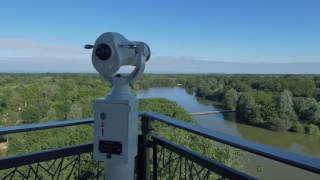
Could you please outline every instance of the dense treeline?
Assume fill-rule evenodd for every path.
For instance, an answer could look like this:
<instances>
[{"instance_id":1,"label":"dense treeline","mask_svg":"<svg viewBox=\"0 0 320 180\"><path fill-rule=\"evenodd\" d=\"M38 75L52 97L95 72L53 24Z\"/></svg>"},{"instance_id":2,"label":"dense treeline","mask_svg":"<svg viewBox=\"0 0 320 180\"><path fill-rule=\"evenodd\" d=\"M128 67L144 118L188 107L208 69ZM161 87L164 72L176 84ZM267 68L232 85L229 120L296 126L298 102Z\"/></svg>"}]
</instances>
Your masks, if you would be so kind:
<instances>
[{"instance_id":1,"label":"dense treeline","mask_svg":"<svg viewBox=\"0 0 320 180\"><path fill-rule=\"evenodd\" d=\"M105 83L98 75L0 75L0 127L22 124L25 124L61 120L88 117L92 117L92 104L94 99L105 95L111 89L110 85ZM79 127L70 127L41 131L26 133L19 133L1 137L1 142L9 140L9 150L7 154L12 155L52 148L81 143L93 140L93 132L92 125L82 125ZM218 146L213 142L203 138L157 123L152 124L159 134L188 147L220 161L234 167L239 167L240 163L239 159L240 155L239 151L225 146ZM140 101L140 111L155 111L176 118L192 122L191 116L182 108L174 102L164 99L148 99ZM147 88L153 86L172 86L176 84L176 77L158 76L144 76L139 82L134 85L134 89Z\"/></svg>"},{"instance_id":2,"label":"dense treeline","mask_svg":"<svg viewBox=\"0 0 320 180\"><path fill-rule=\"evenodd\" d=\"M147 89L147 88L159 86L164 87L169 87L176 86L178 82L177 81L177 76L175 75L155 75L150 74L146 75L143 75L135 84L134 82L133 88L137 90L142 89Z\"/></svg>"},{"instance_id":3,"label":"dense treeline","mask_svg":"<svg viewBox=\"0 0 320 180\"><path fill-rule=\"evenodd\" d=\"M320 76L312 75L175 75L176 84L182 84L188 90L195 93L197 96L216 101L221 103L225 108L237 110L237 117L238 121L277 131L291 131L312 134L319 134L320 120ZM171 75L171 81L174 81Z\"/></svg>"}]
</instances>

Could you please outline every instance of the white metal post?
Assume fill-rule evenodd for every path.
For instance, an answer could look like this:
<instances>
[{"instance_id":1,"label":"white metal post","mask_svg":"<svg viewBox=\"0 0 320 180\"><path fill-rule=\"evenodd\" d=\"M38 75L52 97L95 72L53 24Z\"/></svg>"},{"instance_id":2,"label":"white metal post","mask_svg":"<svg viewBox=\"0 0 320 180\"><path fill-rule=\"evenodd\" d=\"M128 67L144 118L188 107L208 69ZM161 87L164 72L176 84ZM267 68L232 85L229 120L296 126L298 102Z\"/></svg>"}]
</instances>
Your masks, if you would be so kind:
<instances>
[{"instance_id":1,"label":"white metal post","mask_svg":"<svg viewBox=\"0 0 320 180\"><path fill-rule=\"evenodd\" d=\"M145 43L136 41L130 41L118 33L104 33L96 40L95 45L86 45L85 48L93 48L92 61L95 68L103 77L112 84L112 92L106 97L95 100L93 107L94 111L94 122L95 134L93 156L95 160L101 161L105 162L105 178L108 180L133 180L135 176L134 172L135 166L135 159L137 155L138 145L138 101L135 96L130 92L129 84L134 82L144 72L145 63L150 57L150 49ZM122 65L131 65L136 67L130 74L123 75L117 73Z\"/></svg>"}]
</instances>

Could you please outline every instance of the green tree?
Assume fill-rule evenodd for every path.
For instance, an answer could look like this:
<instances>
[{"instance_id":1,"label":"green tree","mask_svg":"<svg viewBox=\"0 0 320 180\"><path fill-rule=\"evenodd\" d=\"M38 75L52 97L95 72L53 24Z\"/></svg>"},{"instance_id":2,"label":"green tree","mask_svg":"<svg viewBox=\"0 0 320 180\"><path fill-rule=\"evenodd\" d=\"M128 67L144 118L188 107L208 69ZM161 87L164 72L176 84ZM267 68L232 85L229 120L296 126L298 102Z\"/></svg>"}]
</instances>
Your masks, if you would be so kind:
<instances>
[{"instance_id":1,"label":"green tree","mask_svg":"<svg viewBox=\"0 0 320 180\"><path fill-rule=\"evenodd\" d=\"M319 127L313 124L310 124L306 126L305 129L306 133L312 135L319 135L320 134Z\"/></svg>"},{"instance_id":2,"label":"green tree","mask_svg":"<svg viewBox=\"0 0 320 180\"><path fill-rule=\"evenodd\" d=\"M319 125L320 125L320 106L318 102L313 98L303 98L299 97L301 98L295 98L294 101L294 108L296 112L298 115L300 121L308 124L313 123Z\"/></svg>"},{"instance_id":3,"label":"green tree","mask_svg":"<svg viewBox=\"0 0 320 180\"><path fill-rule=\"evenodd\" d=\"M312 78L299 76L301 77L293 77L285 78L281 80L282 86L285 90L286 89L290 90L293 94L294 96L299 97L313 97L316 90L316 85Z\"/></svg>"},{"instance_id":4,"label":"green tree","mask_svg":"<svg viewBox=\"0 0 320 180\"><path fill-rule=\"evenodd\" d=\"M239 100L237 104L237 119L241 121L242 122L246 122L248 123L257 125L262 123L259 106L255 103L255 101L253 97L247 94L242 94L241 96L240 94Z\"/></svg>"},{"instance_id":5,"label":"green tree","mask_svg":"<svg viewBox=\"0 0 320 180\"><path fill-rule=\"evenodd\" d=\"M40 121L41 117L41 113L39 109L39 108L36 107L32 105L28 105L28 106L24 108L22 112L21 117L23 121L23 123L27 123L25 124L31 123L35 123Z\"/></svg>"},{"instance_id":6,"label":"green tree","mask_svg":"<svg viewBox=\"0 0 320 180\"><path fill-rule=\"evenodd\" d=\"M73 103L70 108L70 110L68 114L67 118L70 119L82 118L82 109L81 105L77 103Z\"/></svg>"},{"instance_id":7,"label":"green tree","mask_svg":"<svg viewBox=\"0 0 320 180\"><path fill-rule=\"evenodd\" d=\"M298 121L294 122L293 122L292 126L290 130L290 131L300 133L304 133L305 131L304 126Z\"/></svg>"},{"instance_id":8,"label":"green tree","mask_svg":"<svg viewBox=\"0 0 320 180\"><path fill-rule=\"evenodd\" d=\"M13 111L18 111L22 108L24 107L25 102L22 96L21 95L20 91L18 90L13 89L12 92L8 93L9 98L6 99L7 108Z\"/></svg>"},{"instance_id":9,"label":"green tree","mask_svg":"<svg viewBox=\"0 0 320 180\"><path fill-rule=\"evenodd\" d=\"M234 89L233 88L228 90L227 90L225 94L223 99L223 103L227 108L231 109L235 109L237 105L238 97L239 99L238 95L238 92Z\"/></svg>"},{"instance_id":10,"label":"green tree","mask_svg":"<svg viewBox=\"0 0 320 180\"><path fill-rule=\"evenodd\" d=\"M47 121L50 120L48 121L58 120L56 110L52 107L51 107L46 114L46 118L45 116L44 120Z\"/></svg>"},{"instance_id":11,"label":"green tree","mask_svg":"<svg viewBox=\"0 0 320 180\"><path fill-rule=\"evenodd\" d=\"M44 96L49 99L52 100L55 96L55 95L59 93L60 87L56 84L45 84L42 91L43 91Z\"/></svg>"},{"instance_id":12,"label":"green tree","mask_svg":"<svg viewBox=\"0 0 320 180\"><path fill-rule=\"evenodd\" d=\"M275 118L271 119L270 120L266 122L266 127L269 129L276 131L284 131L288 130L292 126L291 122L287 119L283 119L278 117L273 117Z\"/></svg>"},{"instance_id":13,"label":"green tree","mask_svg":"<svg viewBox=\"0 0 320 180\"><path fill-rule=\"evenodd\" d=\"M293 108L293 103L291 91L285 90L284 91L280 93L279 97L277 97L276 102L276 107L278 111L278 118L275 119L276 124L273 125L277 125L273 127L273 129L285 131L289 130L292 126L293 122L296 122L297 120L297 116Z\"/></svg>"}]
</instances>

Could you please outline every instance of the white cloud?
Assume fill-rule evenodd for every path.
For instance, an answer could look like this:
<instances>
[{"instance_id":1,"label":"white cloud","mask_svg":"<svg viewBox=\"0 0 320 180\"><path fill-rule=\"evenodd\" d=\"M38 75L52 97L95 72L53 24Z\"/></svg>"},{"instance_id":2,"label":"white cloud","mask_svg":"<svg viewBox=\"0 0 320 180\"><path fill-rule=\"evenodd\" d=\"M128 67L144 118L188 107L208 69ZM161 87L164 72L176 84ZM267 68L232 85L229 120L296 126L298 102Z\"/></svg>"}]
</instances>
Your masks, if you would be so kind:
<instances>
[{"instance_id":1,"label":"white cloud","mask_svg":"<svg viewBox=\"0 0 320 180\"><path fill-rule=\"evenodd\" d=\"M54 58L58 61L63 62L65 58L70 58L74 59L77 58L82 59L85 57L90 57L90 51L87 50L80 46L76 46L55 44L50 44L36 41L28 39L6 38L0 38L0 61L8 59L23 59L42 58L49 59Z\"/></svg>"},{"instance_id":2,"label":"white cloud","mask_svg":"<svg viewBox=\"0 0 320 180\"><path fill-rule=\"evenodd\" d=\"M246 63L236 62L208 61L200 60L189 58L184 57L184 58L169 56L159 56L151 59L146 66L146 72L151 73L238 73L261 74L269 74L267 73L276 74L320 74L320 63L271 63Z\"/></svg>"},{"instance_id":3,"label":"white cloud","mask_svg":"<svg viewBox=\"0 0 320 180\"><path fill-rule=\"evenodd\" d=\"M91 63L91 50L86 50L82 47L61 45L57 44L51 44L35 41L28 39L4 38L0 38L0 72L94 72Z\"/></svg>"},{"instance_id":4,"label":"white cloud","mask_svg":"<svg viewBox=\"0 0 320 180\"><path fill-rule=\"evenodd\" d=\"M35 73L58 72L68 72L72 73L83 72L95 72L91 63L91 51L83 49L83 47L61 45L44 43L26 39L0 38L0 72L20 72L24 73L29 72ZM161 56L153 54L146 66L146 72L151 73L277 73L320 73L320 63L247 63L233 62L211 61L204 61L199 59L201 58L186 56ZM126 67L123 71L127 71Z\"/></svg>"}]
</instances>

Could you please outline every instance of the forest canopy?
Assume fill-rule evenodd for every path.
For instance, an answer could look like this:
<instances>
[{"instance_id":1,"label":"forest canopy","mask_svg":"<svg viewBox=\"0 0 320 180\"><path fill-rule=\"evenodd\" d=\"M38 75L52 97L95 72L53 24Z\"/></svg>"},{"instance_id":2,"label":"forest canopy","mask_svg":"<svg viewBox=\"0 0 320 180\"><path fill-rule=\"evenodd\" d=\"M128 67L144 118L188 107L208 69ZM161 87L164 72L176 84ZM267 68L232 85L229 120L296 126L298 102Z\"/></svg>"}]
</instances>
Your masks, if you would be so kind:
<instances>
[{"instance_id":1,"label":"forest canopy","mask_svg":"<svg viewBox=\"0 0 320 180\"><path fill-rule=\"evenodd\" d=\"M195 75L155 75L149 74L143 76L140 80L133 85L134 90L144 89L157 86L174 86L179 85L185 88L189 92L193 93L197 96L220 103L226 109L235 109L237 112L237 121L277 131L291 131L312 134L319 134L320 120L320 76L314 75L217 75L213 74ZM92 103L95 98L103 96L111 89L111 86L95 74L36 74L32 75L18 74L2 74L0 77L0 126L6 126L27 123L43 122L51 120L58 120L71 119L79 117L92 117Z\"/></svg>"}]
</instances>

